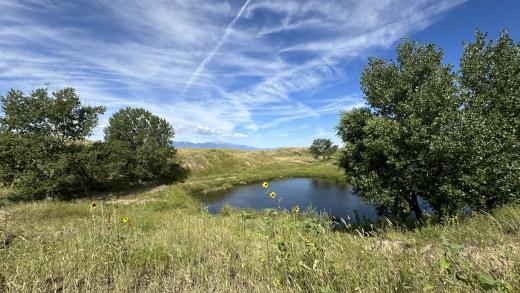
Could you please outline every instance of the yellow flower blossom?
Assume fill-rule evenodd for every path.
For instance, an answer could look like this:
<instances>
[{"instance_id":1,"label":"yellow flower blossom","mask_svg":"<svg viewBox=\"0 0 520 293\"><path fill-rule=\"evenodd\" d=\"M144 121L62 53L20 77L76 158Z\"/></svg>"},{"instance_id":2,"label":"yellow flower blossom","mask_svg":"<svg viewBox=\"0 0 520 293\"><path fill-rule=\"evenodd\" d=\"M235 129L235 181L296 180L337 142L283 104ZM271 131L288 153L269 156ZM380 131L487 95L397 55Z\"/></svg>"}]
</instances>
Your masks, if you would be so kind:
<instances>
[{"instance_id":1,"label":"yellow flower blossom","mask_svg":"<svg viewBox=\"0 0 520 293\"><path fill-rule=\"evenodd\" d=\"M262 187L267 188L269 187L269 185L267 181L265 181L262 183Z\"/></svg>"},{"instance_id":2,"label":"yellow flower blossom","mask_svg":"<svg viewBox=\"0 0 520 293\"><path fill-rule=\"evenodd\" d=\"M95 209L97 206L96 202L92 202L90 206L92 209Z\"/></svg>"},{"instance_id":3,"label":"yellow flower blossom","mask_svg":"<svg viewBox=\"0 0 520 293\"><path fill-rule=\"evenodd\" d=\"M294 206L292 208L292 213L296 214L299 213L300 209L298 205Z\"/></svg>"},{"instance_id":4,"label":"yellow flower blossom","mask_svg":"<svg viewBox=\"0 0 520 293\"><path fill-rule=\"evenodd\" d=\"M281 284L280 280L279 278L273 277L272 279L273 285L275 288L279 288Z\"/></svg>"},{"instance_id":5,"label":"yellow flower blossom","mask_svg":"<svg viewBox=\"0 0 520 293\"><path fill-rule=\"evenodd\" d=\"M122 219L123 223L128 223L129 220L127 216L124 216Z\"/></svg>"},{"instance_id":6,"label":"yellow flower blossom","mask_svg":"<svg viewBox=\"0 0 520 293\"><path fill-rule=\"evenodd\" d=\"M276 191L275 193L274 191L270 193L270 196L273 200L276 196Z\"/></svg>"}]
</instances>

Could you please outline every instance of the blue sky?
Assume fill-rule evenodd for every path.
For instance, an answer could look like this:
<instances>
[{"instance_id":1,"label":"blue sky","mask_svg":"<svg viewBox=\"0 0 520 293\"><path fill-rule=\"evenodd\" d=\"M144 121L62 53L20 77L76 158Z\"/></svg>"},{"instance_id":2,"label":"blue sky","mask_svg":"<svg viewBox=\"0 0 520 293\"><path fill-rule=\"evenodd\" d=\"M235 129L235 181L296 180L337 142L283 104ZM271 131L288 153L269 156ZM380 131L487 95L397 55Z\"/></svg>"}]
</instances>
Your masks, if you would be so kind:
<instances>
[{"instance_id":1,"label":"blue sky","mask_svg":"<svg viewBox=\"0 0 520 293\"><path fill-rule=\"evenodd\" d=\"M359 89L359 73L369 56L395 58L395 45L403 36L423 42L432 42L444 49L446 61L457 66L464 41L471 41L476 27L496 38L501 29L507 28L516 42L520 41L520 1L512 0L489 1L483 0L420 0L268 1L262 0L218 1L114 0L70 1L48 0L0 0L0 95L5 94L10 87L28 92L47 83L51 90L70 86L76 88L85 104L106 105L108 109L91 139L102 139L102 130L111 114L125 106L142 107L168 120L176 128L175 140L204 141L223 141L260 147L307 146L315 137L327 137L339 142L334 133L339 111L363 105L363 96Z\"/></svg>"}]
</instances>

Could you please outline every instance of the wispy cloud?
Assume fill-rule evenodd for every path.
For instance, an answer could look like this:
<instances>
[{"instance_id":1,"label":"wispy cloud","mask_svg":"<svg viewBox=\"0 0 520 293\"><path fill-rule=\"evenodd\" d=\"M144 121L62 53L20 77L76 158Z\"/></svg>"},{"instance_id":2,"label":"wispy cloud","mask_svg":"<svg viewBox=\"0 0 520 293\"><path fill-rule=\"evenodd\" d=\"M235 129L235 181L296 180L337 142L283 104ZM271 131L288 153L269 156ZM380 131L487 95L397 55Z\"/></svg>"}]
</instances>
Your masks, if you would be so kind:
<instances>
[{"instance_id":1,"label":"wispy cloud","mask_svg":"<svg viewBox=\"0 0 520 293\"><path fill-rule=\"evenodd\" d=\"M205 67L211 60L216 53L225 42L228 38L232 31L233 27L242 14L244 10L248 5L250 0L246 0L233 20L229 24L226 28L223 35L217 44L209 54L203 60L197 67L191 76L183 90L183 95L191 85L198 77Z\"/></svg>"},{"instance_id":2,"label":"wispy cloud","mask_svg":"<svg viewBox=\"0 0 520 293\"><path fill-rule=\"evenodd\" d=\"M362 100L355 87L329 89L357 74L350 69L351 62L391 47L399 38L428 27L448 11L465 1L459 0L312 1L308 0L269 1L173 1L151 0L74 1L26 0L14 1L0 0L0 92L12 87L28 91L49 82L51 88L70 86L77 88L83 99L90 104L104 104L110 107L103 124L111 113L124 106L143 107L169 120L177 130L178 137L183 140L240 139L253 144L263 144L270 134L290 133L297 123L309 131L319 126L326 131L333 126L321 121L342 109L362 105ZM102 137L101 129L96 129L96 138ZM291 134L281 144L290 144Z\"/></svg>"}]
</instances>

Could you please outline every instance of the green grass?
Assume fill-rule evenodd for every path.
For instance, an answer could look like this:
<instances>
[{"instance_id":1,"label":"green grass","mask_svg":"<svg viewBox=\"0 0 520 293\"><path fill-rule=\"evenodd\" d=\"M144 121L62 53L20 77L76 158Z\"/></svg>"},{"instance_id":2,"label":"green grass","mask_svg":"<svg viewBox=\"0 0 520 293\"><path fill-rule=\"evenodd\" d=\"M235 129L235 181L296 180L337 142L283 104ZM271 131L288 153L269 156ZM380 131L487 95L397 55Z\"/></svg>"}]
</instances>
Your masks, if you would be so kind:
<instances>
[{"instance_id":1,"label":"green grass","mask_svg":"<svg viewBox=\"0 0 520 293\"><path fill-rule=\"evenodd\" d=\"M328 179L338 181L344 181L343 171L330 161L325 161L314 160L305 148L284 148L279 150L261 151L242 151L215 149L179 149L179 157L184 166L191 171L191 177L185 184L188 193L193 194L204 193L229 188L236 185L265 180L290 177L311 177Z\"/></svg>"},{"instance_id":2,"label":"green grass","mask_svg":"<svg viewBox=\"0 0 520 293\"><path fill-rule=\"evenodd\" d=\"M429 292L520 291L520 206L500 208L490 215L476 215L451 222L444 226L431 225L418 230L407 230L388 223L370 231L354 230L339 232L332 230L325 217L311 213L292 214L274 209L264 212L228 210L220 215L207 214L192 194L266 178L312 176L341 180L341 172L330 162L313 161L303 150L286 149L277 151L247 152L216 150L181 150L179 155L186 166L191 165L192 174L185 182L128 195L97 200L98 208L90 209L90 199L71 202L47 201L27 203L10 203L0 210L0 291L112 291L251 292L284 291L318 292L387 291ZM128 224L121 221L124 216L129 218Z\"/></svg>"},{"instance_id":3,"label":"green grass","mask_svg":"<svg viewBox=\"0 0 520 293\"><path fill-rule=\"evenodd\" d=\"M6 188L1 188L0 186L0 207L4 206L8 201L9 196L13 193L12 192L11 190Z\"/></svg>"},{"instance_id":4,"label":"green grass","mask_svg":"<svg viewBox=\"0 0 520 293\"><path fill-rule=\"evenodd\" d=\"M5 199L7 198L11 191L10 189L4 188L0 188L0 200Z\"/></svg>"}]
</instances>

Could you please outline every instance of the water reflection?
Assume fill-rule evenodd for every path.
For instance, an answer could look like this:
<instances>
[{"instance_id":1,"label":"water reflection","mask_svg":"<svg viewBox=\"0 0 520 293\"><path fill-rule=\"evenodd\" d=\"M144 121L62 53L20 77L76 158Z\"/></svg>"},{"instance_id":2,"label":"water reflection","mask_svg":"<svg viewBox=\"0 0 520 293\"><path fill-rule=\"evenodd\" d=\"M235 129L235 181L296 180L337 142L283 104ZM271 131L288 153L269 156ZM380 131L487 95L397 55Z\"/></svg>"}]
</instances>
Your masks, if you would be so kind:
<instances>
[{"instance_id":1,"label":"water reflection","mask_svg":"<svg viewBox=\"0 0 520 293\"><path fill-rule=\"evenodd\" d=\"M362 198L352 193L351 187L347 184L324 180L305 178L297 178L270 182L269 190L277 192L277 196L274 201L267 195L266 190L262 187L260 183L255 183L236 187L230 190L215 192L200 196L201 201L208 206L208 210L212 213L217 213L226 204L238 208L247 208L260 209L281 207L289 210L294 206L298 204L303 211L308 207L320 211L324 211L334 216L355 219L357 214L362 219L376 220L377 216L376 212L373 206L362 203Z\"/></svg>"}]
</instances>

